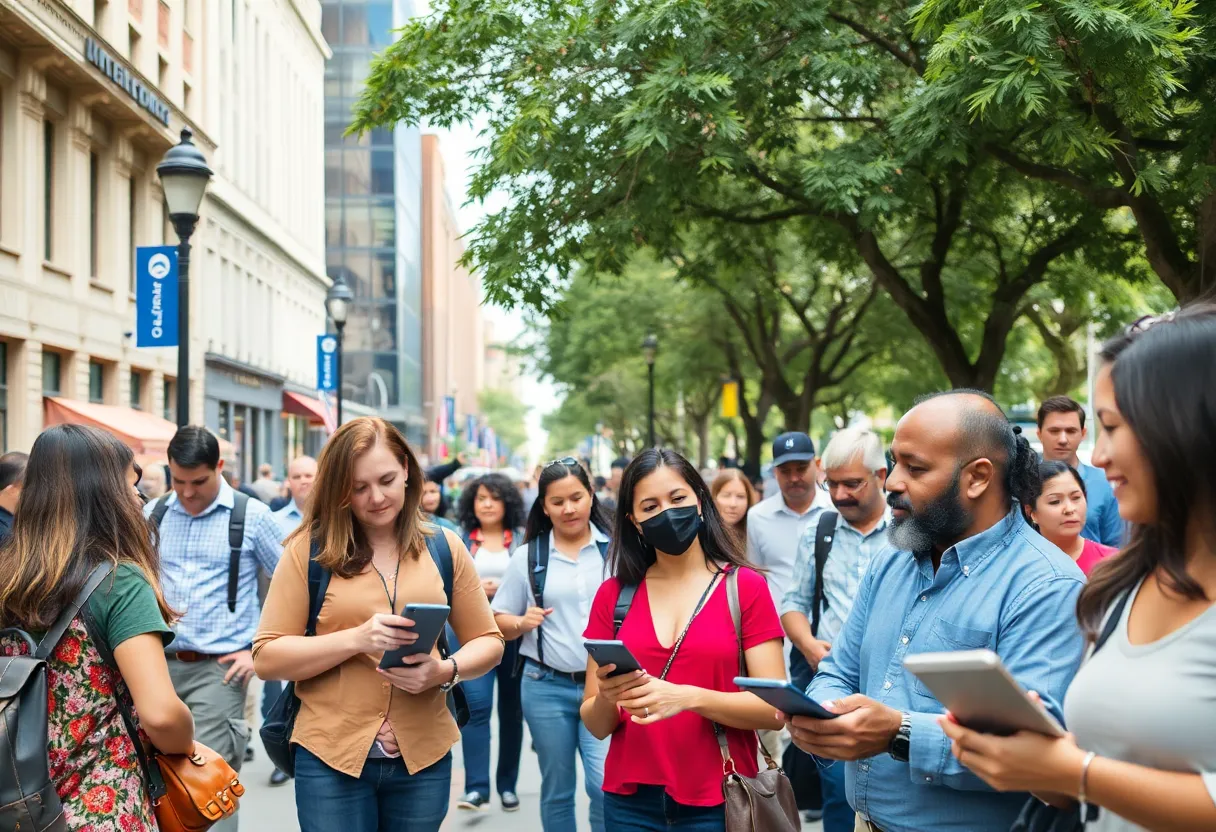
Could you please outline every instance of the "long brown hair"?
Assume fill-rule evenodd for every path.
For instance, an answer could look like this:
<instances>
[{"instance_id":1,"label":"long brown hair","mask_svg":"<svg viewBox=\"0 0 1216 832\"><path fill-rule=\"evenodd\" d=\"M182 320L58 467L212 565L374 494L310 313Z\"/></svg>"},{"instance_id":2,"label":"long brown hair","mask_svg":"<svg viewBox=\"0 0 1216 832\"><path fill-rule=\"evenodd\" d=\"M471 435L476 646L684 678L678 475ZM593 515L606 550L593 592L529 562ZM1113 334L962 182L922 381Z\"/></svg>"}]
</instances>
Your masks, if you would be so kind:
<instances>
[{"instance_id":1,"label":"long brown hair","mask_svg":"<svg viewBox=\"0 0 1216 832\"><path fill-rule=\"evenodd\" d=\"M1078 599L1077 616L1089 639L1095 638L1105 613L1119 597L1154 572L1162 584L1185 599L1205 599L1204 587L1188 574L1187 535L1192 523L1209 511L1216 496L1216 405L1216 304L1204 301L1157 320L1143 321L1103 346L1100 357L1110 365L1116 403L1127 426L1137 438L1155 481L1157 508L1153 525L1133 525L1130 539L1118 556L1104 559L1094 570Z\"/></svg>"},{"instance_id":2,"label":"long brown hair","mask_svg":"<svg viewBox=\"0 0 1216 832\"><path fill-rule=\"evenodd\" d=\"M401 432L390 423L378 417L362 417L346 423L328 441L320 454L314 487L304 519L288 540L288 545L302 535L306 541L316 540L321 544L317 562L339 576L349 578L362 572L371 561L373 553L362 526L354 516L351 504L355 462L379 443L384 445L407 471L404 505L396 521L397 540L402 554L416 557L425 545L420 506L425 476L418 461Z\"/></svg>"},{"instance_id":3,"label":"long brown hair","mask_svg":"<svg viewBox=\"0 0 1216 832\"><path fill-rule=\"evenodd\" d=\"M104 562L134 564L142 570L155 593L162 616L171 622L177 614L168 607L160 588L159 536L155 527L146 520L126 476L134 460L132 451L109 433L92 427L64 424L45 430L33 444L10 538L0 550L0 625L42 631L50 628L64 608L77 596L94 567Z\"/></svg>"},{"instance_id":4,"label":"long brown hair","mask_svg":"<svg viewBox=\"0 0 1216 832\"><path fill-rule=\"evenodd\" d=\"M727 484L733 481L741 482L746 493L748 510L757 503L757 495L755 489L743 470L736 468L723 468L715 477L710 487L712 497L716 501L718 495ZM745 512L743 518L737 523L730 527L746 544L748 514Z\"/></svg>"}]
</instances>

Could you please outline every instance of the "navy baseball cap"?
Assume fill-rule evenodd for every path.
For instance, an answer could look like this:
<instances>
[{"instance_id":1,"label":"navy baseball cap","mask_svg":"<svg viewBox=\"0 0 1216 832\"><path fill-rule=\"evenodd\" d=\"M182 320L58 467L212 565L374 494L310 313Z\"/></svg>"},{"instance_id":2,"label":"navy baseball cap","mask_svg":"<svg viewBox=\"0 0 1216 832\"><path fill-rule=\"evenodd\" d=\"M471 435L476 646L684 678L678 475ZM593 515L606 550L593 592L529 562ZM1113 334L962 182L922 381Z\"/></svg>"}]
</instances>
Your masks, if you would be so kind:
<instances>
[{"instance_id":1,"label":"navy baseball cap","mask_svg":"<svg viewBox=\"0 0 1216 832\"><path fill-rule=\"evenodd\" d=\"M807 434L799 432L790 432L779 435L774 441L772 448L773 466L776 467L789 462L796 462L813 460L816 456L813 442Z\"/></svg>"}]
</instances>

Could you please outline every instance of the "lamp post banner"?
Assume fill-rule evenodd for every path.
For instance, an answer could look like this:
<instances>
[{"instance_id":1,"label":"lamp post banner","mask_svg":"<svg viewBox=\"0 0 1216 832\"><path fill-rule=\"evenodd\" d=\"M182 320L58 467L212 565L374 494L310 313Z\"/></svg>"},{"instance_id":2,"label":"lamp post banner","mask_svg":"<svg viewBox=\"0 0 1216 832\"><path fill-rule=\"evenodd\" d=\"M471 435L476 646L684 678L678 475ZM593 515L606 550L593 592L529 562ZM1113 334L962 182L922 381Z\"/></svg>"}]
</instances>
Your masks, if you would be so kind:
<instances>
[{"instance_id":1,"label":"lamp post banner","mask_svg":"<svg viewBox=\"0 0 1216 832\"><path fill-rule=\"evenodd\" d=\"M333 335L325 334L317 336L317 390L325 392L333 392L338 389L337 380L337 360L338 338Z\"/></svg>"},{"instance_id":2,"label":"lamp post banner","mask_svg":"<svg viewBox=\"0 0 1216 832\"><path fill-rule=\"evenodd\" d=\"M148 246L136 248L136 346L141 347L177 347L179 342L178 319L179 284L178 252L176 246Z\"/></svg>"}]
</instances>

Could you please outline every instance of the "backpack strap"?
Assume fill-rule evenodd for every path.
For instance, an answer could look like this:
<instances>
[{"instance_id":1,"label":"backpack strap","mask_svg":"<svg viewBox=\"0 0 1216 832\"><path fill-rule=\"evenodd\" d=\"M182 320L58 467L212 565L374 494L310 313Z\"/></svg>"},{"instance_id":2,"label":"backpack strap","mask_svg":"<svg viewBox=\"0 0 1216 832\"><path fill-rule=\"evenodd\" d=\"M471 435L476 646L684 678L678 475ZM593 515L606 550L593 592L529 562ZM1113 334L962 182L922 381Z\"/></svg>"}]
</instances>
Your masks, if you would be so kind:
<instances>
[{"instance_id":1,"label":"backpack strap","mask_svg":"<svg viewBox=\"0 0 1216 832\"><path fill-rule=\"evenodd\" d=\"M33 653L33 657L40 660L48 659L80 611L87 603L90 597L103 581L113 573L114 565L107 561L94 567L75 599L64 608L51 628L46 632Z\"/></svg>"},{"instance_id":2,"label":"backpack strap","mask_svg":"<svg viewBox=\"0 0 1216 832\"><path fill-rule=\"evenodd\" d=\"M244 538L245 520L249 497L239 492L234 492L234 503L230 514L229 531L230 558L229 565L227 593L227 600L230 613L235 613L236 609L240 566Z\"/></svg>"},{"instance_id":3,"label":"backpack strap","mask_svg":"<svg viewBox=\"0 0 1216 832\"><path fill-rule=\"evenodd\" d=\"M543 596L550 556L550 543L548 533L543 535L528 542L528 573L535 604L543 609ZM543 626L536 629L538 662L544 664L542 632Z\"/></svg>"},{"instance_id":4,"label":"backpack strap","mask_svg":"<svg viewBox=\"0 0 1216 832\"><path fill-rule=\"evenodd\" d=\"M815 570L811 626L812 635L817 638L822 608L828 606L824 591L824 569L831 550L838 519L838 513L830 511L825 511L820 514L817 526L814 553Z\"/></svg>"},{"instance_id":5,"label":"backpack strap","mask_svg":"<svg viewBox=\"0 0 1216 832\"><path fill-rule=\"evenodd\" d=\"M318 618L324 602L325 596L332 574L330 570L320 565L317 560L320 552L320 544L314 539L311 543L308 567L309 609L305 635L309 637L315 636Z\"/></svg>"},{"instance_id":6,"label":"backpack strap","mask_svg":"<svg viewBox=\"0 0 1216 832\"><path fill-rule=\"evenodd\" d=\"M446 600L449 607L451 606L453 594L454 569L452 552L444 530L439 525L427 524L426 544L428 552L435 564L442 578ZM441 631L437 643L442 657L447 658L450 654L445 626Z\"/></svg>"},{"instance_id":7,"label":"backpack strap","mask_svg":"<svg viewBox=\"0 0 1216 832\"><path fill-rule=\"evenodd\" d=\"M602 558L607 558L610 541L604 540L596 541L596 544Z\"/></svg>"},{"instance_id":8,"label":"backpack strap","mask_svg":"<svg viewBox=\"0 0 1216 832\"><path fill-rule=\"evenodd\" d=\"M1124 611L1132 594L1130 590L1124 593L1112 608L1090 654L1090 658L1103 647L1113 634L1120 623Z\"/></svg>"},{"instance_id":9,"label":"backpack strap","mask_svg":"<svg viewBox=\"0 0 1216 832\"><path fill-rule=\"evenodd\" d=\"M613 617L614 631L614 636L618 634L631 607L638 588L636 585L622 585L614 609Z\"/></svg>"},{"instance_id":10,"label":"backpack strap","mask_svg":"<svg viewBox=\"0 0 1216 832\"><path fill-rule=\"evenodd\" d=\"M173 492L171 491L160 497L154 504L150 517L151 522L159 528L167 511L168 507L168 501Z\"/></svg>"}]
</instances>

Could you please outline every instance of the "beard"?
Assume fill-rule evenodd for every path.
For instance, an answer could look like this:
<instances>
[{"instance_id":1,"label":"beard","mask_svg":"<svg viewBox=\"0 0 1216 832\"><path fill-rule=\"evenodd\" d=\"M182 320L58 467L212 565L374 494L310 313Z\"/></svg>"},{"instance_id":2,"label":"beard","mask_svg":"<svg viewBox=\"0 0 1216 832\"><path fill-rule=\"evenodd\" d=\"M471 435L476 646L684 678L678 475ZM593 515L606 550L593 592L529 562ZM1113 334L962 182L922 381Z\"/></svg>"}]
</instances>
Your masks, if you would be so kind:
<instances>
[{"instance_id":1,"label":"beard","mask_svg":"<svg viewBox=\"0 0 1216 832\"><path fill-rule=\"evenodd\" d=\"M915 509L903 494L889 494L887 502L890 507L908 512L903 520L893 520L888 539L897 549L917 553L928 552L936 548L949 546L961 538L972 521L972 516L961 503L960 475L957 471L949 487L939 496L919 510Z\"/></svg>"}]
</instances>

